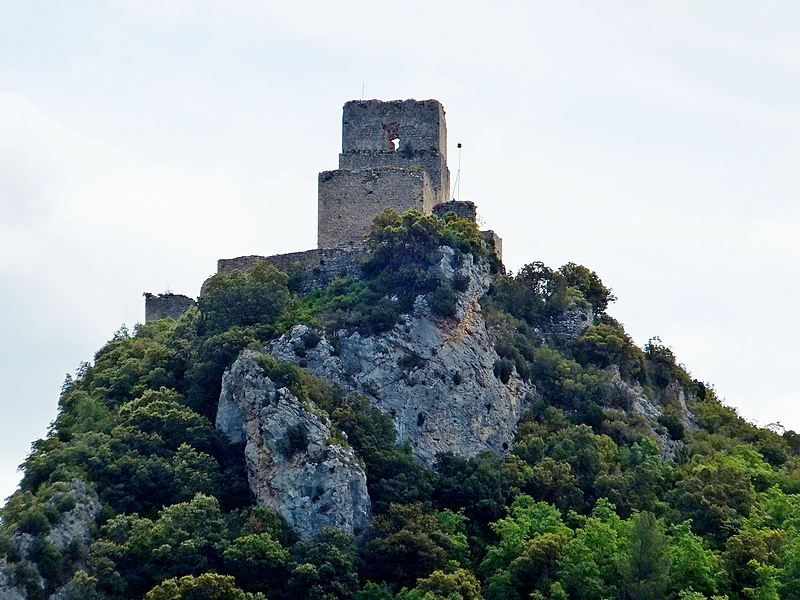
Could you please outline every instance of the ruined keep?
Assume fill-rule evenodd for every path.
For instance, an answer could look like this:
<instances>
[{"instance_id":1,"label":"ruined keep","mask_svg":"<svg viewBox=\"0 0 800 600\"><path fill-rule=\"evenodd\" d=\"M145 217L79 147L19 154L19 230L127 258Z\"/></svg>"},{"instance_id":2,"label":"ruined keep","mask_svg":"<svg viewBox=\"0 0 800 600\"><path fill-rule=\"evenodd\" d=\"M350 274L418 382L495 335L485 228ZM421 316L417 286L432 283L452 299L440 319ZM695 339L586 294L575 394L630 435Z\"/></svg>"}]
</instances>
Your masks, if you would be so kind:
<instances>
[{"instance_id":1,"label":"ruined keep","mask_svg":"<svg viewBox=\"0 0 800 600\"><path fill-rule=\"evenodd\" d=\"M339 169L320 172L318 180L318 249L270 256L251 255L218 260L217 273L228 273L234 270L248 271L261 261L265 261L284 271L299 270L299 289L304 292L324 286L340 277L359 277L359 262L365 250L363 243L375 217L386 207L401 213L414 208L427 215L434 214L441 217L452 211L460 218L477 221L477 210L473 202L450 199L450 175L447 165L447 137L444 107L438 100L409 100L355 100L344 103L342 125L342 151L339 155ZM146 293L146 322L166 317L178 318L195 302L185 296L167 295L155 296ZM482 231L486 243L502 263L502 240L492 231Z\"/></svg>"},{"instance_id":2,"label":"ruined keep","mask_svg":"<svg viewBox=\"0 0 800 600\"><path fill-rule=\"evenodd\" d=\"M438 100L398 100L392 101L359 100L346 102L343 108L342 151L339 157L339 169L319 173L318 211L318 248L345 248L354 246L363 240L375 215L388 206L400 212L415 208L426 214L432 214L434 206L448 201L450 180L446 157L447 140L444 108Z\"/></svg>"}]
</instances>

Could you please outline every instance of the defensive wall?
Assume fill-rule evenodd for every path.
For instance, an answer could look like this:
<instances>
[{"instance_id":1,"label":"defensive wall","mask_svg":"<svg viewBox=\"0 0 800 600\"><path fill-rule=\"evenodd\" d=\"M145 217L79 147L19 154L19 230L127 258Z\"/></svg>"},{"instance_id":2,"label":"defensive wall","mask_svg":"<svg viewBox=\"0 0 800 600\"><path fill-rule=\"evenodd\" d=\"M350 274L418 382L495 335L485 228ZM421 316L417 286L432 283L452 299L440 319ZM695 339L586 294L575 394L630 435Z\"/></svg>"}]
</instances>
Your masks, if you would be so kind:
<instances>
[{"instance_id":1,"label":"defensive wall","mask_svg":"<svg viewBox=\"0 0 800 600\"><path fill-rule=\"evenodd\" d=\"M430 215L434 206L449 199L449 172L446 159L446 126L444 109L437 100L399 100L393 101L361 100L346 102L343 108L342 137L342 151L339 156L339 170L320 172L318 194L318 248L351 247L363 240L375 215L389 206L400 212L415 208Z\"/></svg>"},{"instance_id":2,"label":"defensive wall","mask_svg":"<svg viewBox=\"0 0 800 600\"><path fill-rule=\"evenodd\" d=\"M362 242L375 216L388 207L401 212L415 208L426 214L430 214L436 201L436 193L426 172L422 171L382 167L369 169L325 171L319 174L319 196L325 200L319 202L318 227L318 245L320 249L353 246Z\"/></svg>"},{"instance_id":3,"label":"defensive wall","mask_svg":"<svg viewBox=\"0 0 800 600\"><path fill-rule=\"evenodd\" d=\"M360 262L365 254L363 247L355 249L314 249L306 251L268 256L251 255L229 259L219 259L217 266L217 273L229 273L235 270L246 272L252 269L258 262L265 261L271 264L280 270L291 274L297 278L296 284L301 292L306 292L317 288L324 287L337 279L345 277L357 278L361 275Z\"/></svg>"},{"instance_id":4,"label":"defensive wall","mask_svg":"<svg viewBox=\"0 0 800 600\"><path fill-rule=\"evenodd\" d=\"M145 291L145 322L167 318L178 319L182 315L190 308L195 305L195 301L191 298L184 295L174 294L169 293L156 295Z\"/></svg>"},{"instance_id":5,"label":"defensive wall","mask_svg":"<svg viewBox=\"0 0 800 600\"><path fill-rule=\"evenodd\" d=\"M271 256L252 255L218 260L217 272L248 271L260 261L265 261L292 275L294 283L301 292L324 286L340 277L360 277L360 262L364 255L363 241L376 215L388 207L401 213L413 208L425 214L443 216L453 211L461 218L477 221L477 210L473 202L451 200L449 196L450 176L447 164L447 135L444 109L438 100L355 100L344 103L342 124L342 151L339 155L339 169L320 172L318 180L318 249ZM155 295L146 293L145 321L168 317L177 318L195 303L190 297L172 294ZM492 231L482 231L484 240L502 263L502 240Z\"/></svg>"}]
</instances>

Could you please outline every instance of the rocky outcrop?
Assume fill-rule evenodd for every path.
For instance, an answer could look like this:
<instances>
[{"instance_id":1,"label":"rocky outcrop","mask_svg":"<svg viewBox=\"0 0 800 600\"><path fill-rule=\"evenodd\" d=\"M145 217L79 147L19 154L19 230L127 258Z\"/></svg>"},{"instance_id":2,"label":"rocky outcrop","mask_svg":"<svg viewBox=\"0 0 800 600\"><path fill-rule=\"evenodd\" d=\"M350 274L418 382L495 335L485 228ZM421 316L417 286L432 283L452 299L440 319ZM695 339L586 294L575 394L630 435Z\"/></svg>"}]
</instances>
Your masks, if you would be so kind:
<instances>
[{"instance_id":1,"label":"rocky outcrop","mask_svg":"<svg viewBox=\"0 0 800 600\"><path fill-rule=\"evenodd\" d=\"M85 553L91 543L96 518L100 511L101 504L96 495L82 480L75 478L67 482L60 483L46 502L62 512L47 534L38 536L18 531L11 536L10 542L15 554L19 556L20 560L16 568L23 568L29 583L44 588L45 581L40 574L34 555L34 548L46 545L58 552L63 552L69 549L80 549L79 556ZM16 584L8 573L12 570L11 565L5 563L0 566L0 600L23 600L29 597L24 588ZM51 600L69 600L75 597L66 593L66 587L61 587L50 596ZM80 560L70 566L73 573L83 566Z\"/></svg>"},{"instance_id":2,"label":"rocky outcrop","mask_svg":"<svg viewBox=\"0 0 800 600\"><path fill-rule=\"evenodd\" d=\"M624 380L620 375L619 369L615 364L607 369L611 376L607 385L622 401L629 412L644 418L661 447L661 455L664 460L671 462L676 460L685 443L681 440L672 438L665 427L659 423L659 418L665 414L661 406L670 406L677 411L681 423L685 430L690 431L698 428L697 417L687 408L684 390L677 382L673 382L662 391L658 399L660 406L649 400L643 388L637 383L631 383Z\"/></svg>"},{"instance_id":3,"label":"rocky outcrop","mask_svg":"<svg viewBox=\"0 0 800 600\"><path fill-rule=\"evenodd\" d=\"M245 349L225 375L215 424L233 443L243 443L250 486L259 504L272 508L282 515L301 538L310 538L327 526L358 534L370 519L370 503L363 468L350 447L331 442L331 427L326 415L309 402L302 402L286 388L277 389L274 383L266 376L255 352Z\"/></svg>"},{"instance_id":4,"label":"rocky outcrop","mask_svg":"<svg viewBox=\"0 0 800 600\"><path fill-rule=\"evenodd\" d=\"M311 374L337 381L350 390L366 393L377 407L392 418L400 443L409 443L417 456L431 466L437 453L450 451L462 456L472 456L485 449L503 454L513 443L518 421L528 406L526 400L534 390L513 373L505 384L494 373L498 358L477 302L489 286L489 267L486 261L475 261L469 253L457 258L452 248L442 246L432 258L431 276L451 281L467 282L465 291L458 293L454 317L435 317L423 295L417 298L411 312L387 333L368 336L341 329L328 338L310 329L301 324L268 346L267 351L278 359L298 362Z\"/></svg>"},{"instance_id":5,"label":"rocky outcrop","mask_svg":"<svg viewBox=\"0 0 800 600\"><path fill-rule=\"evenodd\" d=\"M550 322L541 328L542 333L546 339L559 340L569 340L577 338L584 334L589 327L593 324L594 318L594 310L589 306L585 306L577 304L571 304L567 309L551 318Z\"/></svg>"}]
</instances>

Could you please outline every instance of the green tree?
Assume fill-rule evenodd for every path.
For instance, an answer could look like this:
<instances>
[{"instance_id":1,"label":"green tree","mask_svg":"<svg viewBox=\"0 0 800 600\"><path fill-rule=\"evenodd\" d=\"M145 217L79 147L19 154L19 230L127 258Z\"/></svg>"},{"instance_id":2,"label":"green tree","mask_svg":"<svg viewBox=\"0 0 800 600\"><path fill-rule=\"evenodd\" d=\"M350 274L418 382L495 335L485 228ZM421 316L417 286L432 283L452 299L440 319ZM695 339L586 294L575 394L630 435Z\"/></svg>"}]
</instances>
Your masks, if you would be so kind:
<instances>
[{"instance_id":1,"label":"green tree","mask_svg":"<svg viewBox=\"0 0 800 600\"><path fill-rule=\"evenodd\" d=\"M483 600L480 583L472 573L464 569L457 569L451 572L446 572L439 570L435 571L427 577L419 579L415 588L411 590L404 590L397 594L396 600Z\"/></svg>"},{"instance_id":2,"label":"green tree","mask_svg":"<svg viewBox=\"0 0 800 600\"><path fill-rule=\"evenodd\" d=\"M665 598L671 561L667 538L664 534L656 517L651 512L641 512L632 517L632 525L626 554L620 564L621 586L626 597L632 600L660 600Z\"/></svg>"},{"instance_id":3,"label":"green tree","mask_svg":"<svg viewBox=\"0 0 800 600\"><path fill-rule=\"evenodd\" d=\"M719 556L709 549L705 541L700 537L692 533L689 522L683 522L673 527L671 532L669 549L670 555L670 569L668 591L673 597L683 591L692 590L707 596L712 596L720 592L720 584L723 573Z\"/></svg>"},{"instance_id":4,"label":"green tree","mask_svg":"<svg viewBox=\"0 0 800 600\"><path fill-rule=\"evenodd\" d=\"M290 293L287 286L288 276L263 260L245 273L235 270L229 274L225 273L218 274L209 279L198 304L201 315L201 331L207 335L222 332L234 326L244 327L256 325L272 326L278 319L290 301Z\"/></svg>"},{"instance_id":5,"label":"green tree","mask_svg":"<svg viewBox=\"0 0 800 600\"><path fill-rule=\"evenodd\" d=\"M347 600L353 597L359 586L356 566L357 556L352 537L338 530L328 529L319 534L314 540L298 542L292 550L293 557L291 573L285 591L288 598L302 598L310 600Z\"/></svg>"},{"instance_id":6,"label":"green tree","mask_svg":"<svg viewBox=\"0 0 800 600\"><path fill-rule=\"evenodd\" d=\"M247 593L237 587L233 577L211 573L205 573L198 576L186 576L166 580L153 588L144 596L145 600L264 600L264 596L260 594L253 594Z\"/></svg>"},{"instance_id":7,"label":"green tree","mask_svg":"<svg viewBox=\"0 0 800 600\"><path fill-rule=\"evenodd\" d=\"M442 569L450 562L458 559L460 545L453 538L446 523L442 523L433 515L425 514L419 504L401 505L393 504L386 513L375 518L372 527L374 538L363 547L361 554L364 564L364 572L368 578L380 582L386 582L394 589L413 586L417 579L424 577L436 570Z\"/></svg>"},{"instance_id":8,"label":"green tree","mask_svg":"<svg viewBox=\"0 0 800 600\"><path fill-rule=\"evenodd\" d=\"M575 535L564 547L559 566L560 583L569 597L591 600L599 600L615 597L618 591L620 566L625 557L626 546L629 535L629 524L623 521L614 513L613 506L605 500L599 500L590 517L586 518L583 526L576 530Z\"/></svg>"},{"instance_id":9,"label":"green tree","mask_svg":"<svg viewBox=\"0 0 800 600\"><path fill-rule=\"evenodd\" d=\"M236 577L237 581L248 590L268 592L280 589L288 579L290 554L271 534L267 532L243 536L233 540L223 553L223 558L226 570Z\"/></svg>"}]
</instances>

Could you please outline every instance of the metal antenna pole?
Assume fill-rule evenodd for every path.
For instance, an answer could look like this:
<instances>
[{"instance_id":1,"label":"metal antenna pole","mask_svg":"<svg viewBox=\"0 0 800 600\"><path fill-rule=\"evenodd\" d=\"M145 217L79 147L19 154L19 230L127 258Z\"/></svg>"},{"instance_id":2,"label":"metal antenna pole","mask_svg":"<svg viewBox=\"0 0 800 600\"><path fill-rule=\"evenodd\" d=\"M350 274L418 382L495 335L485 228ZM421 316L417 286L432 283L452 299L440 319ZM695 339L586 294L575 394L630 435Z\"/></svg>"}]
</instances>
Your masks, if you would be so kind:
<instances>
[{"instance_id":1,"label":"metal antenna pole","mask_svg":"<svg viewBox=\"0 0 800 600\"><path fill-rule=\"evenodd\" d=\"M461 164L461 152L462 144L458 142L457 146L458 150L458 170L456 182L457 186L457 192L456 196L460 201L460 186Z\"/></svg>"}]
</instances>

